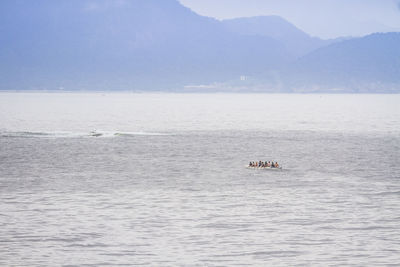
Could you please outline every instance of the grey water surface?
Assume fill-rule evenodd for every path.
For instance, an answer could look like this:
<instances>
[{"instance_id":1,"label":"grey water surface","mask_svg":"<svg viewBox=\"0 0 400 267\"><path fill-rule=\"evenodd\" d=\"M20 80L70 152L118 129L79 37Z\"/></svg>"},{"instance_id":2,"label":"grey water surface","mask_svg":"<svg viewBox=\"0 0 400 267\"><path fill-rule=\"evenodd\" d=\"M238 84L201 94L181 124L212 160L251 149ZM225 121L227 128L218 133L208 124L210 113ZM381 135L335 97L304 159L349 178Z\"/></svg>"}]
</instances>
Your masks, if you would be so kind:
<instances>
[{"instance_id":1,"label":"grey water surface","mask_svg":"<svg viewBox=\"0 0 400 267\"><path fill-rule=\"evenodd\" d=\"M400 266L400 119L400 95L278 95L256 94L142 94L120 93L0 93L0 266L324 266ZM284 167L281 171L247 169L249 160L275 160Z\"/></svg>"}]
</instances>

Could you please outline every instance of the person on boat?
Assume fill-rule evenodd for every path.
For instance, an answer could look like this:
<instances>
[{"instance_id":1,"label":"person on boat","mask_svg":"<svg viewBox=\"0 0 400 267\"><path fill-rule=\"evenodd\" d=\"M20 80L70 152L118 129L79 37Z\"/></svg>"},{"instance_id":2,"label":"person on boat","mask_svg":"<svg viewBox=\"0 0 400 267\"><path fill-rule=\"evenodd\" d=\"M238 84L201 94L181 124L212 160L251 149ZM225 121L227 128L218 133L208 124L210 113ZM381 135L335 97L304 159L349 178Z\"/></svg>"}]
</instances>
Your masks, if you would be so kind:
<instances>
[{"instance_id":1,"label":"person on boat","mask_svg":"<svg viewBox=\"0 0 400 267\"><path fill-rule=\"evenodd\" d=\"M267 167L271 167L271 163L272 162L268 161Z\"/></svg>"},{"instance_id":2,"label":"person on boat","mask_svg":"<svg viewBox=\"0 0 400 267\"><path fill-rule=\"evenodd\" d=\"M259 167L262 167L262 161L260 159L259 163Z\"/></svg>"},{"instance_id":3,"label":"person on boat","mask_svg":"<svg viewBox=\"0 0 400 267\"><path fill-rule=\"evenodd\" d=\"M275 167L278 168L279 168L279 165L276 161L275 163Z\"/></svg>"},{"instance_id":4,"label":"person on boat","mask_svg":"<svg viewBox=\"0 0 400 267\"><path fill-rule=\"evenodd\" d=\"M275 168L275 166L274 162L272 162L271 167L274 168Z\"/></svg>"},{"instance_id":5,"label":"person on boat","mask_svg":"<svg viewBox=\"0 0 400 267\"><path fill-rule=\"evenodd\" d=\"M249 162L249 163L248 167L252 167L252 162Z\"/></svg>"}]
</instances>

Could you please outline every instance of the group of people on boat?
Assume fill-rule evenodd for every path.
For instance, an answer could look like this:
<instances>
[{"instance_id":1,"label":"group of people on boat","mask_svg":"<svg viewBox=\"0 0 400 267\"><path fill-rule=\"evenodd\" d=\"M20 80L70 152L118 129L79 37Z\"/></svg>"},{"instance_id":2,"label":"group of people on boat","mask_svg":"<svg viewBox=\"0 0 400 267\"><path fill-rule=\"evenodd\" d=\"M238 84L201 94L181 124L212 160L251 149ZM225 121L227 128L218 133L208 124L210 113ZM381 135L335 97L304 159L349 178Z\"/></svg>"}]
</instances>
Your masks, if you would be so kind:
<instances>
[{"instance_id":1,"label":"group of people on boat","mask_svg":"<svg viewBox=\"0 0 400 267\"><path fill-rule=\"evenodd\" d=\"M275 164L272 160L272 162L268 161L269 162L265 161L266 162L261 161L257 162L258 161L254 162L250 162L248 167L261 168L279 168L280 166L277 161Z\"/></svg>"}]
</instances>

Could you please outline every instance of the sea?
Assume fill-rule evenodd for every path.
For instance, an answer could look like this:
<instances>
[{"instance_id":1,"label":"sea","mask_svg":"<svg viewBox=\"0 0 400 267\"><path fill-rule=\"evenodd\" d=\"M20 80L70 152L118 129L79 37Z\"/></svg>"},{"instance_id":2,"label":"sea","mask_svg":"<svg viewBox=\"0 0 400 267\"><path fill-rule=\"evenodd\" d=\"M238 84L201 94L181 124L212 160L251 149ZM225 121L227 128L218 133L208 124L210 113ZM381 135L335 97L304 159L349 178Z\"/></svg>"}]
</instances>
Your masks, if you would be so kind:
<instances>
[{"instance_id":1,"label":"sea","mask_svg":"<svg viewBox=\"0 0 400 267\"><path fill-rule=\"evenodd\" d=\"M0 266L400 266L400 95L336 94L155 93L107 92L1 92L0 97ZM245 168L250 161L278 161L283 170Z\"/></svg>"}]
</instances>

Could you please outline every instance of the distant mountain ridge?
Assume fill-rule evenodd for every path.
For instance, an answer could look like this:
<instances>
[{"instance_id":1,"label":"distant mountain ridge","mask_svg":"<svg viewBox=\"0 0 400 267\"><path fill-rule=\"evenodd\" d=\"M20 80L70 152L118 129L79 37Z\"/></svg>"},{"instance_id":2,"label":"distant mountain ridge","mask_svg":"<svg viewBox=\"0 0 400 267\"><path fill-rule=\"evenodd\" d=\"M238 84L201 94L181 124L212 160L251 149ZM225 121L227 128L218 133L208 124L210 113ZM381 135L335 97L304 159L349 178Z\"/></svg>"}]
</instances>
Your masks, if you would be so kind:
<instances>
[{"instance_id":1,"label":"distant mountain ridge","mask_svg":"<svg viewBox=\"0 0 400 267\"><path fill-rule=\"evenodd\" d=\"M272 38L259 36L245 37L226 31L220 22L211 18L199 16L175 0L139 0L123 1L101 0L61 0L57 1L45 0L5 0L0 2L0 34L1 38L0 61L0 69L3 74L0 78L0 89L52 89L61 87L72 89L98 89L138 90L161 89L179 87L189 83L205 83L228 80L243 74L262 72L277 67L290 59L283 45Z\"/></svg>"},{"instance_id":2,"label":"distant mountain ridge","mask_svg":"<svg viewBox=\"0 0 400 267\"><path fill-rule=\"evenodd\" d=\"M180 90L189 84L198 90L209 88L228 90L282 92L319 90L328 92L333 88L339 87L346 91L356 83L368 87L370 91L379 92L388 85L397 90L399 71L398 55L400 42L397 34L380 34L348 40L323 40L311 37L280 17L270 16L219 21L215 19L198 15L175 0L34 0L2 0L0 4L0 90L137 90L141 91L156 90Z\"/></svg>"},{"instance_id":3,"label":"distant mountain ridge","mask_svg":"<svg viewBox=\"0 0 400 267\"><path fill-rule=\"evenodd\" d=\"M290 53L297 57L302 56L321 47L331 44L335 40L323 40L319 38L310 36L279 16L258 16L256 17L240 18L225 20L221 21L229 31L240 34L249 36L254 35L263 36L267 36L277 40L283 43Z\"/></svg>"},{"instance_id":4,"label":"distant mountain ridge","mask_svg":"<svg viewBox=\"0 0 400 267\"><path fill-rule=\"evenodd\" d=\"M351 92L400 92L400 33L378 33L359 38L356 38L327 46L316 50L301 58L291 64L287 73L291 88L318 88L318 90L327 90L331 88L339 89L343 91L351 90Z\"/></svg>"}]
</instances>

